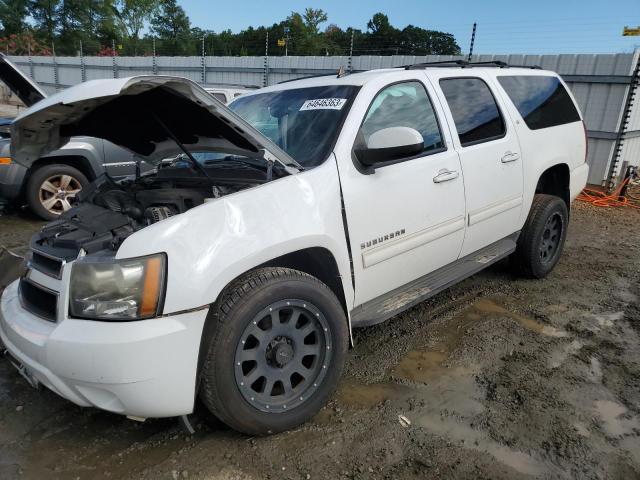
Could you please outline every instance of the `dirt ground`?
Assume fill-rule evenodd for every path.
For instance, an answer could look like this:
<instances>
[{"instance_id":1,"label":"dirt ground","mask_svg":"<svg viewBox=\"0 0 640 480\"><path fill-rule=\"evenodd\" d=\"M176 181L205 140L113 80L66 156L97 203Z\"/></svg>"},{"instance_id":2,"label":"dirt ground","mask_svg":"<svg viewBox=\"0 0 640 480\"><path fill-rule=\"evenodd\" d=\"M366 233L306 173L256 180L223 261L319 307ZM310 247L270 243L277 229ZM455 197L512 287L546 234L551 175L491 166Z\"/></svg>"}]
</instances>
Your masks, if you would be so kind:
<instances>
[{"instance_id":1,"label":"dirt ground","mask_svg":"<svg viewBox=\"0 0 640 480\"><path fill-rule=\"evenodd\" d=\"M140 424L108 413L77 407L49 392L32 390L4 359L0 359L0 478L100 478L306 479L547 478L640 478L640 211L605 209L576 205L563 257L555 271L544 281L523 280L513 275L506 263L499 264L382 325L358 331L339 390L332 400L311 422L291 432L265 438L249 438L222 427L200 425L194 436L185 435L174 420L153 420ZM0 217L0 244L18 248L41 223L22 214Z\"/></svg>"}]
</instances>

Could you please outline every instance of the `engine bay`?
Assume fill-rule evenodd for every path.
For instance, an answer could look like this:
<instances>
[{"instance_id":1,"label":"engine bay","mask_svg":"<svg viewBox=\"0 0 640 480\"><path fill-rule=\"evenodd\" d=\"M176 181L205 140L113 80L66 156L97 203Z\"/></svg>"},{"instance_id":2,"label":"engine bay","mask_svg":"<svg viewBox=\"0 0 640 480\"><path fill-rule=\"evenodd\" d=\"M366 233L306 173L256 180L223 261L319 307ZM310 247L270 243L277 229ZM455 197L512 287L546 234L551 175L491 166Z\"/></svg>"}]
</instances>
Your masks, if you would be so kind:
<instances>
[{"instance_id":1,"label":"engine bay","mask_svg":"<svg viewBox=\"0 0 640 480\"><path fill-rule=\"evenodd\" d=\"M62 214L59 219L48 224L32 238L31 248L52 257L69 260L77 258L79 253L112 255L128 236L146 227L187 211L202 204L265 182L271 178L266 175L267 166L263 167L223 161L202 173L190 168L163 167L143 176L116 181L105 174L97 179L79 195L74 208ZM273 177L281 176L284 172L276 172Z\"/></svg>"}]
</instances>

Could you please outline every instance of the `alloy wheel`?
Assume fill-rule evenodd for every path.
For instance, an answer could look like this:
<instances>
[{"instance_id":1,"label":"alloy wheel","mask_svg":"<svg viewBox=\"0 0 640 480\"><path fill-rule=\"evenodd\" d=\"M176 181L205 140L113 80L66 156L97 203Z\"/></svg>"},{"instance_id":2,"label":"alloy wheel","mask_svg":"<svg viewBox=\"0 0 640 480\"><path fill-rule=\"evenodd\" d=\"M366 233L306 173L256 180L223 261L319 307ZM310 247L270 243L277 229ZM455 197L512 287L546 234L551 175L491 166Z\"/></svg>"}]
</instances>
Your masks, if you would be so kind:
<instances>
[{"instance_id":1,"label":"alloy wheel","mask_svg":"<svg viewBox=\"0 0 640 480\"><path fill-rule=\"evenodd\" d=\"M67 211L72 207L71 200L81 191L82 187L79 181L71 175L61 174L48 177L41 185L39 189L39 199L44 208L51 213L57 215Z\"/></svg>"},{"instance_id":2,"label":"alloy wheel","mask_svg":"<svg viewBox=\"0 0 640 480\"><path fill-rule=\"evenodd\" d=\"M257 314L244 330L237 345L234 364L236 384L245 400L261 411L275 413L289 411L309 399L321 384L325 377L330 364L332 353L332 345L328 322L318 308L306 301L291 299L274 303Z\"/></svg>"},{"instance_id":3,"label":"alloy wheel","mask_svg":"<svg viewBox=\"0 0 640 480\"><path fill-rule=\"evenodd\" d=\"M547 220L544 226L540 248L540 258L542 263L548 263L553 260L559 249L564 227L562 217L559 213L553 213Z\"/></svg>"}]
</instances>

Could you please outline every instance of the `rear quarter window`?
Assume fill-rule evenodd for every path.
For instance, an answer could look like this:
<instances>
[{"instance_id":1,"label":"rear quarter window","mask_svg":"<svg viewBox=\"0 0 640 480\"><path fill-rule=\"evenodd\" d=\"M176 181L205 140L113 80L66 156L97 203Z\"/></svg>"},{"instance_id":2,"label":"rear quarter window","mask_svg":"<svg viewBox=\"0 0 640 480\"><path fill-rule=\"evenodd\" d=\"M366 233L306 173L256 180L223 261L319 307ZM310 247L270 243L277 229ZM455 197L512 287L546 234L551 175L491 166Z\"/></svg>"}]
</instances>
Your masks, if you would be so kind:
<instances>
[{"instance_id":1,"label":"rear quarter window","mask_svg":"<svg viewBox=\"0 0 640 480\"><path fill-rule=\"evenodd\" d=\"M557 77L545 76L498 76L497 78L529 128L535 130L580 121L580 116L571 98L563 85Z\"/></svg>"}]
</instances>

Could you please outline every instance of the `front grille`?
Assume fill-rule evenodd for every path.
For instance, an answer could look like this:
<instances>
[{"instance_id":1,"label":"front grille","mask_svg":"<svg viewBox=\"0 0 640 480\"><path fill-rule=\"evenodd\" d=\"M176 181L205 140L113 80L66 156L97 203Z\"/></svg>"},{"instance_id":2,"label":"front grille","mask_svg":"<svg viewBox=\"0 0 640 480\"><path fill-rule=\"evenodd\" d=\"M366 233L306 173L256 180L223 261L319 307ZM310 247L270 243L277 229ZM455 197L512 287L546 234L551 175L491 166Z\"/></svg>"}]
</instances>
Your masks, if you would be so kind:
<instances>
[{"instance_id":1,"label":"front grille","mask_svg":"<svg viewBox=\"0 0 640 480\"><path fill-rule=\"evenodd\" d=\"M32 253L30 261L30 266L48 275L60 279L62 268L64 264L64 260L46 254L38 250L32 249Z\"/></svg>"},{"instance_id":2,"label":"front grille","mask_svg":"<svg viewBox=\"0 0 640 480\"><path fill-rule=\"evenodd\" d=\"M25 309L38 316L50 322L56 322L58 295L54 292L33 282L24 276L20 281L19 286L19 292L22 305Z\"/></svg>"}]
</instances>

